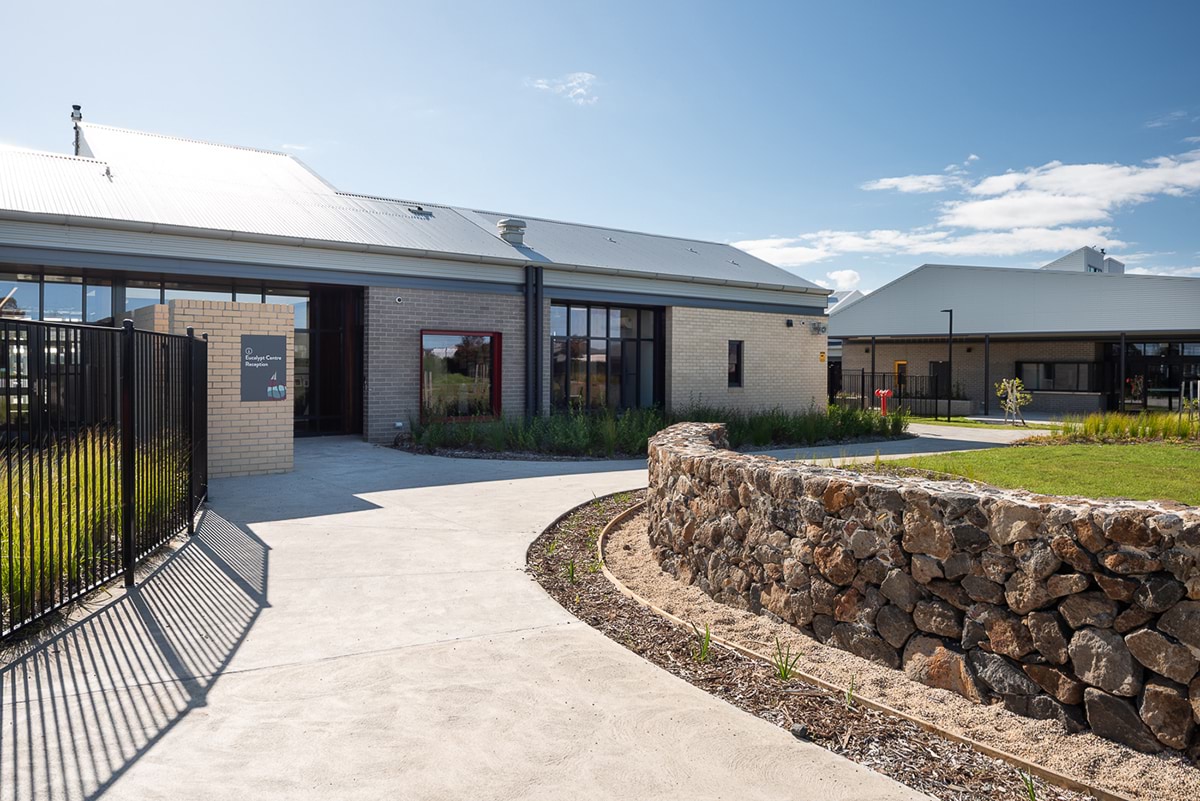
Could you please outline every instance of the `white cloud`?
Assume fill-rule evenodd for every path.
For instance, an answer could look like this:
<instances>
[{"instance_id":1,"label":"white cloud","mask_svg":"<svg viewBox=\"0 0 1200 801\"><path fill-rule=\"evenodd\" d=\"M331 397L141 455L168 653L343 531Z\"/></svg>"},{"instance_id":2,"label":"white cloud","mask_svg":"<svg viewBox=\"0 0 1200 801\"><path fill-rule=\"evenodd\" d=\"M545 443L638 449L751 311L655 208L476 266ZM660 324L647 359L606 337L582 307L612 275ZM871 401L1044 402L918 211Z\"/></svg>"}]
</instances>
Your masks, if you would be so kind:
<instances>
[{"instance_id":1,"label":"white cloud","mask_svg":"<svg viewBox=\"0 0 1200 801\"><path fill-rule=\"evenodd\" d=\"M1166 127L1181 121L1187 117L1187 112L1182 110L1174 110L1161 115L1145 122L1143 127L1150 128L1157 128Z\"/></svg>"},{"instance_id":2,"label":"white cloud","mask_svg":"<svg viewBox=\"0 0 1200 801\"><path fill-rule=\"evenodd\" d=\"M864 183L861 188L867 191L895 190L904 193L934 193L967 186L969 173L967 168L981 157L972 152L963 162L947 164L942 173L912 175L882 178Z\"/></svg>"},{"instance_id":3,"label":"white cloud","mask_svg":"<svg viewBox=\"0 0 1200 801\"><path fill-rule=\"evenodd\" d=\"M740 241L732 243L735 247L775 265L789 267L800 266L825 260L835 255L833 251L804 244L804 238L793 238L775 237L766 239Z\"/></svg>"},{"instance_id":4,"label":"white cloud","mask_svg":"<svg viewBox=\"0 0 1200 801\"><path fill-rule=\"evenodd\" d=\"M528 80L527 85L559 96L577 105L592 105L599 101L594 89L598 81L597 76L587 72L573 72L557 78Z\"/></svg>"},{"instance_id":5,"label":"white cloud","mask_svg":"<svg viewBox=\"0 0 1200 801\"><path fill-rule=\"evenodd\" d=\"M949 188L953 179L949 176L944 174L925 174L883 178L868 182L862 185L862 189L870 191L895 190L904 193L927 193L940 192Z\"/></svg>"},{"instance_id":6,"label":"white cloud","mask_svg":"<svg viewBox=\"0 0 1200 801\"><path fill-rule=\"evenodd\" d=\"M1016 228L1006 231L982 231L966 233L928 229L905 232L896 230L848 231L822 231L790 238L781 237L735 242L734 246L773 264L784 267L801 267L845 255L899 255L950 257L1004 257L1032 253L1068 252L1084 245L1109 248L1123 247L1126 243L1114 237L1110 227L1062 227L1058 228Z\"/></svg>"},{"instance_id":7,"label":"white cloud","mask_svg":"<svg viewBox=\"0 0 1200 801\"><path fill-rule=\"evenodd\" d=\"M1119 237L1112 220L1117 211L1165 197L1184 197L1200 192L1200 148L1179 154L1159 157L1137 164L1104 163L1074 164L1052 161L1043 165L973 178L967 169L980 159L972 153L962 162L949 165L942 173L884 178L861 185L865 191L892 190L906 193L955 192L958 196L936 203L933 223L908 229L823 230L795 235L743 240L732 244L778 266L799 268L847 256L873 257L910 256L961 263L992 258L1024 257L1033 266L1044 256L1060 255L1086 245L1117 251L1130 245ZM1141 252L1125 256L1133 271L1196 276L1200 268L1189 266L1152 267L1171 253ZM837 285L836 270L817 282L830 286Z\"/></svg>"},{"instance_id":8,"label":"white cloud","mask_svg":"<svg viewBox=\"0 0 1200 801\"><path fill-rule=\"evenodd\" d=\"M1135 265L1150 261L1160 261L1164 258L1169 257L1173 257L1177 255L1175 251L1140 251L1136 252L1123 252L1118 259L1127 265Z\"/></svg>"},{"instance_id":9,"label":"white cloud","mask_svg":"<svg viewBox=\"0 0 1200 801\"><path fill-rule=\"evenodd\" d=\"M999 229L1023 225L1041 227L1088 222L1107 222L1117 209L1147 202L1159 195L1183 196L1200 190L1200 148L1179 155L1159 157L1139 165L1109 164L1069 164L1053 161L1041 166L987 177L967 188L967 194L977 199L949 202L943 206L940 225L988 229Z\"/></svg>"},{"instance_id":10,"label":"white cloud","mask_svg":"<svg viewBox=\"0 0 1200 801\"><path fill-rule=\"evenodd\" d=\"M840 291L846 291L856 289L861 281L861 277L859 273L852 269L830 271L825 276L831 284L830 288Z\"/></svg>"},{"instance_id":11,"label":"white cloud","mask_svg":"<svg viewBox=\"0 0 1200 801\"><path fill-rule=\"evenodd\" d=\"M1186 137L1182 140L1185 143L1200 144L1200 136L1190 136Z\"/></svg>"},{"instance_id":12,"label":"white cloud","mask_svg":"<svg viewBox=\"0 0 1200 801\"><path fill-rule=\"evenodd\" d=\"M287 151L293 151L300 152L309 150L311 146L300 144L291 144L285 143L280 146L281 149Z\"/></svg>"},{"instance_id":13,"label":"white cloud","mask_svg":"<svg viewBox=\"0 0 1200 801\"><path fill-rule=\"evenodd\" d=\"M1184 277L1195 277L1200 278L1200 265L1187 267L1135 267L1129 268L1125 271L1130 274L1141 275L1160 275Z\"/></svg>"}]
</instances>

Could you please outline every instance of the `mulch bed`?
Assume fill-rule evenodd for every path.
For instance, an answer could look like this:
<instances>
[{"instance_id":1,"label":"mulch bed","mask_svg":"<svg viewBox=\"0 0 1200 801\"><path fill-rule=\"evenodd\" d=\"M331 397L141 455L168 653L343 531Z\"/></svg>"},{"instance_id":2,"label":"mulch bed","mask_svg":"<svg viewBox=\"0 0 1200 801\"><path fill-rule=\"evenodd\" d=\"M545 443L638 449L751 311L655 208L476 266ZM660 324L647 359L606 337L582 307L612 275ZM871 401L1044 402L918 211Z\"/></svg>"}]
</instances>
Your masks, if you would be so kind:
<instances>
[{"instance_id":1,"label":"mulch bed","mask_svg":"<svg viewBox=\"0 0 1200 801\"><path fill-rule=\"evenodd\" d=\"M976 799L1029 799L1017 768L922 729L910 722L866 708L841 695L795 680L782 682L766 664L713 644L709 659L702 663L692 657L698 640L692 630L684 630L619 592L604 576L596 556L596 541L610 519L644 498L644 490L601 498L577 508L543 533L528 549L527 571L567 610L615 641L662 668L729 703L941 801L972 801ZM1080 801L1091 797L1067 791L1035 779L1038 801Z\"/></svg>"}]
</instances>

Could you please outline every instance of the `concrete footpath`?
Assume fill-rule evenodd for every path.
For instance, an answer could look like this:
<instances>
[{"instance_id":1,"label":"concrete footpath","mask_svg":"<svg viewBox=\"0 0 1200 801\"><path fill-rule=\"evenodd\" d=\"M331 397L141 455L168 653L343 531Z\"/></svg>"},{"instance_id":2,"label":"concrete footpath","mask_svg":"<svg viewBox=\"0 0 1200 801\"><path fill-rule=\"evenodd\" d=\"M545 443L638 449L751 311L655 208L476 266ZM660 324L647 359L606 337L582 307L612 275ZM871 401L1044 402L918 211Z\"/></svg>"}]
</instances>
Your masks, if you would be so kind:
<instances>
[{"instance_id":1,"label":"concrete footpath","mask_svg":"<svg viewBox=\"0 0 1200 801\"><path fill-rule=\"evenodd\" d=\"M12 659L0 672L0 798L7 799L317 799L674 798L914 799L925 797L726 704L645 662L567 614L523 573L525 547L557 514L596 495L645 485L644 462L512 462L415 456L344 439L299 440L294 474L217 481L200 531L129 593L117 592L54 638ZM947 450L947 441L979 448L977 429L939 429L941 439L927 438L925 450Z\"/></svg>"}]
</instances>

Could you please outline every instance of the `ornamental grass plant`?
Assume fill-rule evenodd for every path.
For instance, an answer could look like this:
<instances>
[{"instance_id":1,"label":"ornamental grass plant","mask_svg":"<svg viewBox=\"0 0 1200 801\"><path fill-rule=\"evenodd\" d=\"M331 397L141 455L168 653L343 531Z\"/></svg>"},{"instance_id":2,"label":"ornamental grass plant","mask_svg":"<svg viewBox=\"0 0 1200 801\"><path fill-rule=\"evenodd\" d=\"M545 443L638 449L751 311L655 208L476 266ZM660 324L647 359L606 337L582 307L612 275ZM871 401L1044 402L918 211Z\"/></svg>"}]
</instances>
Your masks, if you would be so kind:
<instances>
[{"instance_id":1,"label":"ornamental grass plant","mask_svg":"<svg viewBox=\"0 0 1200 801\"><path fill-rule=\"evenodd\" d=\"M805 446L870 437L900 437L906 432L910 418L904 411L883 417L877 411L831 406L826 409L811 408L800 412L773 409L754 413L711 406L697 405L668 414L657 408L616 411L609 409L590 411L574 408L527 420L520 418L478 421L412 422L413 444L422 450L464 450L486 452L518 452L554 455L603 457L645 455L648 438L669 425L681 421L725 423L730 447Z\"/></svg>"},{"instance_id":2,"label":"ornamental grass plant","mask_svg":"<svg viewBox=\"0 0 1200 801\"><path fill-rule=\"evenodd\" d=\"M1108 441L1185 440L1200 439L1200 419L1195 414L1172 412L1153 412L1146 411L1135 414L1116 412L1093 413L1082 417L1068 417L1063 419L1057 433L1069 441Z\"/></svg>"},{"instance_id":3,"label":"ornamental grass plant","mask_svg":"<svg viewBox=\"0 0 1200 801\"><path fill-rule=\"evenodd\" d=\"M39 447L9 443L0 466L0 629L9 629L45 610L56 606L117 573L121 568L121 478L117 432L97 428ZM155 541L162 532L153 530L167 525L180 504L188 501L187 465L170 465L172 448L164 443L151 443L135 451L136 472L141 478L134 495L134 530Z\"/></svg>"}]
</instances>

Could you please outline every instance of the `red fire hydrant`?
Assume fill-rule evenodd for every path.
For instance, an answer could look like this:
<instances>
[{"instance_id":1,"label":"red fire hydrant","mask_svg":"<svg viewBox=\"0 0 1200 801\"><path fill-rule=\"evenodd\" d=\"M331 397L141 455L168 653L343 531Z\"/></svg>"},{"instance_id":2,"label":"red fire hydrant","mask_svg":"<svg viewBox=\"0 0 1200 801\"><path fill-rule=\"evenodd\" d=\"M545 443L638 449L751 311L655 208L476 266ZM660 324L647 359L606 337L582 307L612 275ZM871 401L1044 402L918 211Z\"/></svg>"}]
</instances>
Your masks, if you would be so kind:
<instances>
[{"instance_id":1,"label":"red fire hydrant","mask_svg":"<svg viewBox=\"0 0 1200 801\"><path fill-rule=\"evenodd\" d=\"M893 395L893 391L890 389L876 389L875 395L880 398L881 410L881 416L887 416L887 399Z\"/></svg>"}]
</instances>

